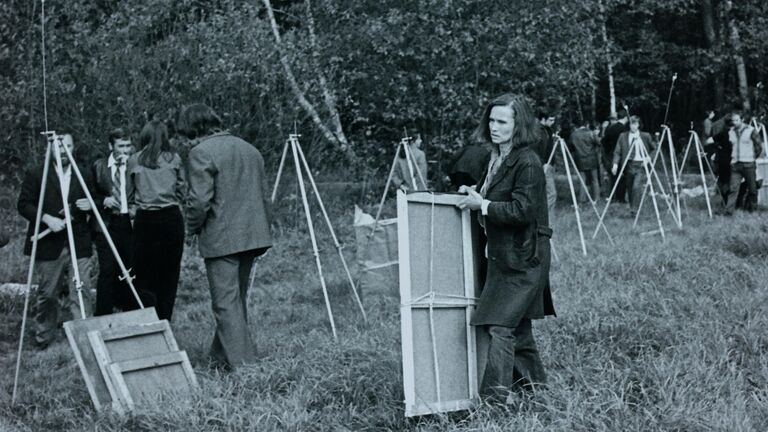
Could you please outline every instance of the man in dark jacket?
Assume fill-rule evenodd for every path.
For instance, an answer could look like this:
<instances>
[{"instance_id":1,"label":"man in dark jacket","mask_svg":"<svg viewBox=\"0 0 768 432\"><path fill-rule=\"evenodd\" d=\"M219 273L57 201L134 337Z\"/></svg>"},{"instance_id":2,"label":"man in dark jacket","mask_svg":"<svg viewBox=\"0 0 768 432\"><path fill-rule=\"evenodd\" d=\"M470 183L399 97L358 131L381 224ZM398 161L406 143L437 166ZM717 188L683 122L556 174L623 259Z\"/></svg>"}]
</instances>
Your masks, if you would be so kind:
<instances>
[{"instance_id":1,"label":"man in dark jacket","mask_svg":"<svg viewBox=\"0 0 768 432\"><path fill-rule=\"evenodd\" d=\"M71 133L53 137L52 153L59 146L63 171L59 170L53 156L47 173L40 228L41 236L38 241L35 260L39 283L32 306L34 341L39 347L44 348L54 340L59 323L59 296L64 274L68 268L72 271L66 221L64 217L64 202L69 207L76 259L82 287L69 286L69 308L75 320L81 317L77 295L79 289L82 294L83 306L87 317L91 315L92 303L89 282L91 248L92 248L88 217L91 208L83 190L75 175L63 146L67 146L71 153L75 148ZM21 187L17 205L20 215L29 221L24 250L24 255L31 256L35 222L43 177L44 166L37 166L27 171ZM87 172L82 172L86 185L91 182ZM48 233L42 236L47 228Z\"/></svg>"},{"instance_id":2,"label":"man in dark jacket","mask_svg":"<svg viewBox=\"0 0 768 432\"><path fill-rule=\"evenodd\" d=\"M623 109L618 112L618 121L609 125L605 131L602 140L602 145L604 157L604 164L607 170L611 166L614 152L616 146L620 135L628 130L627 124L628 120L627 112ZM619 202L626 202L626 181L609 172L611 179L610 188L616 187L614 199Z\"/></svg>"},{"instance_id":3,"label":"man in dark jacket","mask_svg":"<svg viewBox=\"0 0 768 432\"><path fill-rule=\"evenodd\" d=\"M591 190L592 198L595 200L599 199L600 195L599 160L599 143L593 131L589 128L586 123L572 132L570 136L571 145L573 146L573 155L578 169L584 179L586 184ZM580 188L580 201L587 201L587 194L585 188Z\"/></svg>"},{"instance_id":4,"label":"man in dark jacket","mask_svg":"<svg viewBox=\"0 0 768 432\"><path fill-rule=\"evenodd\" d=\"M211 347L211 356L214 363L231 368L254 362L256 358L256 349L249 334L247 322L247 296L250 272L255 258L265 253L272 244L270 232L270 204L263 159L256 147L221 129L221 121L212 109L203 104L194 104L184 108L180 116L179 129L187 137L197 141L188 154L189 195L186 210L187 229L190 235L197 235L200 254L204 259L209 283L216 330Z\"/></svg>"},{"instance_id":5,"label":"man in dark jacket","mask_svg":"<svg viewBox=\"0 0 768 432\"><path fill-rule=\"evenodd\" d=\"M133 193L132 177L126 174L126 162L134 148L127 131L119 127L109 133L109 155L94 162L92 169L94 181L94 200L100 211L110 236L125 267L130 270L132 233L131 215L134 211L129 204ZM126 281L121 280L121 270L101 228L96 227L95 242L98 256L99 268L95 311L95 315L104 315L113 313L113 309L129 310L139 307L136 302Z\"/></svg>"},{"instance_id":6,"label":"man in dark jacket","mask_svg":"<svg viewBox=\"0 0 768 432\"><path fill-rule=\"evenodd\" d=\"M531 320L554 314L549 279L551 230L548 226L548 218L545 181L541 161L533 148L538 142L535 119L527 101L522 96L506 94L493 100L485 110L476 134L479 139L494 144L487 174L477 186L479 192L469 188L462 188L469 195L459 203L457 207L480 211L487 235L487 250L488 266L485 284L471 321L472 325L486 327L490 336L488 359L480 387L481 395L503 400L508 391L520 384L527 390L546 381L546 376L533 335Z\"/></svg>"},{"instance_id":7,"label":"man in dark jacket","mask_svg":"<svg viewBox=\"0 0 768 432\"><path fill-rule=\"evenodd\" d=\"M645 174L644 164L650 164L650 156L655 150L656 146L654 141L649 133L640 131L641 121L638 116L631 116L629 122L630 130L621 134L618 139L614 152L611 172L614 176L618 176L621 165L628 160L624 173L629 194L631 215L634 215L638 210L640 201L647 178ZM648 166L649 170L654 168Z\"/></svg>"}]
</instances>

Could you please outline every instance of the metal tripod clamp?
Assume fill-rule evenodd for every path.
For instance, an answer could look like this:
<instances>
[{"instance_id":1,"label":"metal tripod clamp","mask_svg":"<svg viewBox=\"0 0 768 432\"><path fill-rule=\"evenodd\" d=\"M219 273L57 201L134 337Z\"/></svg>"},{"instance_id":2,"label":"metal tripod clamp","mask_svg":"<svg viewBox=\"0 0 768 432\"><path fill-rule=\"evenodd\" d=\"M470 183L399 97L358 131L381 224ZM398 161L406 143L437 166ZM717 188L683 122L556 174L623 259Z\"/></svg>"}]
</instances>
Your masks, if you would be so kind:
<instances>
[{"instance_id":1,"label":"metal tripod clamp","mask_svg":"<svg viewBox=\"0 0 768 432\"><path fill-rule=\"evenodd\" d=\"M130 284L135 278L135 277L131 275L132 268L129 269L128 268L125 275L118 276L119 281L123 281L127 280Z\"/></svg>"}]
</instances>

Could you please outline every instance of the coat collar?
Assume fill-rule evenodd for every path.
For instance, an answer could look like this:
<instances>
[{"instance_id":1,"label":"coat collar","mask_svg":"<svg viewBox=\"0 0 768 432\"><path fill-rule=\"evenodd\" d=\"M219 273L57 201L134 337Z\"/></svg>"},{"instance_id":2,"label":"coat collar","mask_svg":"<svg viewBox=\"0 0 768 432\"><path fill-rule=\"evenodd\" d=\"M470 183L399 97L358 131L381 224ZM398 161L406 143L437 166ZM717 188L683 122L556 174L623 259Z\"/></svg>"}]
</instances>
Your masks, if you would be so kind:
<instances>
[{"instance_id":1,"label":"coat collar","mask_svg":"<svg viewBox=\"0 0 768 432\"><path fill-rule=\"evenodd\" d=\"M527 145L524 145L512 148L501 165L491 181L489 185L487 190L489 191L497 184L501 181L512 166L514 166L517 161L523 153L523 150L527 148ZM485 175L488 175L487 171Z\"/></svg>"}]
</instances>

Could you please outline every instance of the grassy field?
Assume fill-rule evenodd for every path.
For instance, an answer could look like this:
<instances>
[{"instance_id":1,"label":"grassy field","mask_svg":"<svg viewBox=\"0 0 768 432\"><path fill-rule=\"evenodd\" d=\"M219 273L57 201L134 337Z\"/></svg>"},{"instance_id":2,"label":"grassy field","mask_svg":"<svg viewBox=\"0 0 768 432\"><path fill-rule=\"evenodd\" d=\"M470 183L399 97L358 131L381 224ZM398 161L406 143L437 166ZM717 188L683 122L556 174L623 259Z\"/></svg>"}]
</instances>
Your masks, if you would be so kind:
<instances>
[{"instance_id":1,"label":"grassy field","mask_svg":"<svg viewBox=\"0 0 768 432\"><path fill-rule=\"evenodd\" d=\"M231 374L221 374L207 367L206 354L213 330L207 285L196 251L186 251L173 328L180 347L188 352L202 388L187 401L170 401L126 417L96 413L64 337L45 351L25 350L19 404L9 406L22 299L0 296L0 430L59 431L97 431L356 430L501 431L768 431L768 222L766 212L709 220L701 202L691 203L684 230L676 230L666 214L667 240L638 234L655 228L655 220L648 206L636 231L622 206L612 207L607 224L617 243L612 247L603 236L588 243L589 256L582 257L572 211L563 205L553 220L558 261L553 263L552 280L558 317L536 322L535 331L549 377L549 388L510 407L481 406L469 412L407 420L403 418L398 298L366 292L364 300L370 322L364 326L349 291L329 236L320 237L340 339L333 343L305 228L290 204L281 209L276 247L258 262L255 286L249 296L251 328L260 352L260 363ZM339 201L330 206L349 261L355 261L351 203ZM19 235L0 254L2 280L22 282L27 262L19 257ZM589 237L596 222L595 214L583 213Z\"/></svg>"}]
</instances>

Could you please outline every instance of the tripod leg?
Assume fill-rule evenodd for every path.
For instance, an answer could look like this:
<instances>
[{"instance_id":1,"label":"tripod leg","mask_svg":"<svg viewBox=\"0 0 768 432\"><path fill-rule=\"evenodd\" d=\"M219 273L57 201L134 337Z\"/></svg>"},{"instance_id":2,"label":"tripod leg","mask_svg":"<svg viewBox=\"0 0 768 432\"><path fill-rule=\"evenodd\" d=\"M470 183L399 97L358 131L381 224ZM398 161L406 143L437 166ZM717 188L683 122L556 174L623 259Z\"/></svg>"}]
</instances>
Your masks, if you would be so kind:
<instances>
[{"instance_id":1,"label":"tripod leg","mask_svg":"<svg viewBox=\"0 0 768 432\"><path fill-rule=\"evenodd\" d=\"M568 156L570 162L576 171L577 173L577 178L579 179L581 186L586 193L595 214L599 217L600 213L597 208L595 200L589 191L589 189L580 173L578 172L578 168L576 164L572 154L569 149L565 146L566 153ZM605 226L606 225L602 225L602 228L609 240L612 245L614 244L612 237Z\"/></svg>"},{"instance_id":2,"label":"tripod leg","mask_svg":"<svg viewBox=\"0 0 768 432\"><path fill-rule=\"evenodd\" d=\"M413 155L408 147L406 145L406 151L410 154L411 162L412 163L416 173L421 181L423 186L424 186L424 190L427 190L428 188L425 176L424 176L414 158Z\"/></svg>"},{"instance_id":3,"label":"tripod leg","mask_svg":"<svg viewBox=\"0 0 768 432\"><path fill-rule=\"evenodd\" d=\"M14 406L17 396L18 380L20 371L21 355L23 350L24 338L29 307L29 302L36 260L36 255L39 237L42 214L42 210L50 165L51 153L51 144L52 138L49 137L45 155L39 195L34 226L34 234L32 238L32 247L28 271L21 326L15 371L11 405Z\"/></svg>"},{"instance_id":4,"label":"tripod leg","mask_svg":"<svg viewBox=\"0 0 768 432\"><path fill-rule=\"evenodd\" d=\"M83 284L80 275L79 267L77 261L76 249L74 239L71 214L67 197L68 193L62 181L60 181L61 192L63 204L64 216L66 226L68 243L70 254L71 263L73 271L73 276L77 293L81 319L85 319L86 315L82 293L82 288ZM54 144L54 154L58 176L63 176L64 172L58 144ZM75 162L70 158L70 166ZM66 149L66 144L61 146Z\"/></svg>"},{"instance_id":5,"label":"tripod leg","mask_svg":"<svg viewBox=\"0 0 768 432\"><path fill-rule=\"evenodd\" d=\"M711 220L713 216L708 189L704 172L704 168L701 159L707 155L704 152L703 147L697 135L693 132L695 140L698 164L700 171L701 179L704 191L705 201L706 201L709 217Z\"/></svg>"},{"instance_id":6,"label":"tripod leg","mask_svg":"<svg viewBox=\"0 0 768 432\"><path fill-rule=\"evenodd\" d=\"M676 218L678 222L678 227L682 229L682 217L680 205L680 200L679 187L680 183L679 168L677 161L673 142L668 128L665 130L670 157L670 163L672 171L673 181L673 187L674 201Z\"/></svg>"},{"instance_id":7,"label":"tripod leg","mask_svg":"<svg viewBox=\"0 0 768 432\"><path fill-rule=\"evenodd\" d=\"M654 188L652 183L650 183L651 200L652 200L659 227L659 230L661 234L662 240L665 241L665 234L659 211L657 202L655 196ZM648 166L644 161L643 165L646 176L650 181L651 174Z\"/></svg>"},{"instance_id":8,"label":"tripod leg","mask_svg":"<svg viewBox=\"0 0 768 432\"><path fill-rule=\"evenodd\" d=\"M322 270L314 227L312 220L305 187L297 149L297 143L292 138L291 146L300 190L304 209L310 235L313 251L322 289L334 339L338 340L335 324L326 285Z\"/></svg>"},{"instance_id":9,"label":"tripod leg","mask_svg":"<svg viewBox=\"0 0 768 432\"><path fill-rule=\"evenodd\" d=\"M611 201L616 191L623 174L625 170L629 160L629 156L635 148L633 143L629 148L627 156L623 162L622 166L616 178L616 181L609 196L605 207L602 213L599 218L597 226L593 234L592 238L595 239L598 232L600 228L603 223L604 218L611 203Z\"/></svg>"},{"instance_id":10,"label":"tripod leg","mask_svg":"<svg viewBox=\"0 0 768 432\"><path fill-rule=\"evenodd\" d=\"M406 143L401 143L402 147L403 145L406 158L406 162L411 180L411 185L414 190L418 190L415 177L413 167L414 163L412 156Z\"/></svg>"},{"instance_id":11,"label":"tripod leg","mask_svg":"<svg viewBox=\"0 0 768 432\"><path fill-rule=\"evenodd\" d=\"M122 275L121 279L126 281L132 294L140 308L145 308L133 284L133 278L128 270L125 266L106 226L91 195L73 156L67 147L63 145L63 149L69 158L72 169L91 207L93 215L102 231L116 261L121 270Z\"/></svg>"},{"instance_id":12,"label":"tripod leg","mask_svg":"<svg viewBox=\"0 0 768 432\"><path fill-rule=\"evenodd\" d=\"M362 314L364 321L367 322L367 316L363 306L343 253L342 247L338 240L331 222L317 187L302 149L297 141L294 146L297 150L304 168L310 181L312 187L316 198L319 204L326 223L340 258L354 296Z\"/></svg>"},{"instance_id":13,"label":"tripod leg","mask_svg":"<svg viewBox=\"0 0 768 432\"><path fill-rule=\"evenodd\" d=\"M288 140L284 147L279 165L278 171L277 173L275 182L271 196L271 202L274 203L276 196L277 190L281 179L282 173L285 163L289 144Z\"/></svg>"},{"instance_id":14,"label":"tripod leg","mask_svg":"<svg viewBox=\"0 0 768 432\"><path fill-rule=\"evenodd\" d=\"M586 256L587 252L583 232L580 216L579 207L574 188L571 176L569 161L565 149L565 143L561 138L556 145L560 147L564 162L565 162L566 175L568 180L569 186L575 212L578 229L582 248L583 255Z\"/></svg>"}]
</instances>

